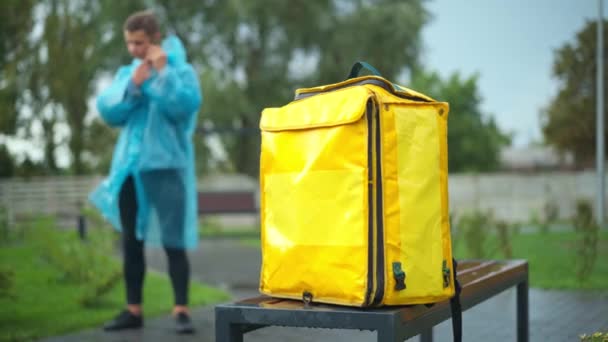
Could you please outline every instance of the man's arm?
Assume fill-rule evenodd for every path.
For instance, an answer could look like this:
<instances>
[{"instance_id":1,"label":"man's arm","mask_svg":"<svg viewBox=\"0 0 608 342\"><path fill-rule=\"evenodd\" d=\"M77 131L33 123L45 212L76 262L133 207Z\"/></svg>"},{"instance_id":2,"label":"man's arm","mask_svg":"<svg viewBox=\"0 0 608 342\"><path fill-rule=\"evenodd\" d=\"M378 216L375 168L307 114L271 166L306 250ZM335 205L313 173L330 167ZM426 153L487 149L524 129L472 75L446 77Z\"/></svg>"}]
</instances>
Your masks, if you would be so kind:
<instances>
[{"instance_id":1,"label":"man's arm","mask_svg":"<svg viewBox=\"0 0 608 342\"><path fill-rule=\"evenodd\" d=\"M176 67L166 63L158 72L158 76L148 84L145 84L143 88L144 94L159 104L163 108L163 112L175 121L186 119L192 116L198 109L202 102L202 96L197 75L192 66L188 64Z\"/></svg>"},{"instance_id":2,"label":"man's arm","mask_svg":"<svg viewBox=\"0 0 608 342\"><path fill-rule=\"evenodd\" d=\"M130 113L138 104L141 97L141 93L131 77L130 72L130 68L126 67L121 67L116 74L110 86L103 90L97 97L97 108L103 120L110 126L121 126L125 124Z\"/></svg>"}]
</instances>

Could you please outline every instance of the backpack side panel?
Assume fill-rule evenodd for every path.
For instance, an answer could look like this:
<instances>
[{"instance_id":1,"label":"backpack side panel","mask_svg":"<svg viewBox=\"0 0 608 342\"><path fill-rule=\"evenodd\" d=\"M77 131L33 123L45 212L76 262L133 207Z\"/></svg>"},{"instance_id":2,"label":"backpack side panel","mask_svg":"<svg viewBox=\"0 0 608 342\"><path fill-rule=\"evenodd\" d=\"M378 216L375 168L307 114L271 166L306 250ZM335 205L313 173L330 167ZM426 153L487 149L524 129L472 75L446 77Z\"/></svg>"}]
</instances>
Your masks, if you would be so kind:
<instances>
[{"instance_id":1,"label":"backpack side panel","mask_svg":"<svg viewBox=\"0 0 608 342\"><path fill-rule=\"evenodd\" d=\"M380 102L382 133L382 178L384 183L385 259L385 297L383 303L389 305L426 303L435 302L450 298L454 292L452 281L444 282L445 269L444 263L451 273L451 260L452 256L448 214L447 181L447 116L448 108L446 103L414 103L402 100L381 89L375 89ZM405 288L398 286L395 263L405 275L404 283Z\"/></svg>"}]
</instances>

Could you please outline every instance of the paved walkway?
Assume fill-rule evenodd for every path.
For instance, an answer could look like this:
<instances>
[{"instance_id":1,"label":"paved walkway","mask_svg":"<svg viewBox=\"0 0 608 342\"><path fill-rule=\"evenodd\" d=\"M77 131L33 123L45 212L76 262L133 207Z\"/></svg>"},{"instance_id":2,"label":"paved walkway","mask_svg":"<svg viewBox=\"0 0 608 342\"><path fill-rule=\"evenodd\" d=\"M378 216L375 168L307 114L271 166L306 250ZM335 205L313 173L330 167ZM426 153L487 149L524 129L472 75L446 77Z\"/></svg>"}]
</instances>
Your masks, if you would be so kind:
<instances>
[{"instance_id":1,"label":"paved walkway","mask_svg":"<svg viewBox=\"0 0 608 342\"><path fill-rule=\"evenodd\" d=\"M530 323L531 341L578 341L579 334L600 331L608 331L608 292L547 291L531 289L530 296ZM200 248L191 254L192 273L193 278L225 289L232 293L235 299L256 295L259 275L260 255L259 249L247 246L235 240L207 240L202 242ZM199 342L214 341L214 320L213 307L202 307L193 309L192 314L198 333L193 336L176 336L172 330L172 321L169 316L147 319L143 330L115 333L105 333L99 328L88 330L65 336L56 337L43 340L47 342L66 341L70 342L91 341L116 342L129 341L195 341ZM474 341L515 341L515 290L509 290L463 313L463 341ZM271 327L248 333L244 341L251 342L283 341L296 342L328 341L341 342L363 342L376 341L376 333L363 331ZM165 258L162 252L148 250L148 266L160 270L165 270ZM434 329L435 341L451 341L451 322L447 321ZM418 341L417 337L408 341Z\"/></svg>"}]
</instances>

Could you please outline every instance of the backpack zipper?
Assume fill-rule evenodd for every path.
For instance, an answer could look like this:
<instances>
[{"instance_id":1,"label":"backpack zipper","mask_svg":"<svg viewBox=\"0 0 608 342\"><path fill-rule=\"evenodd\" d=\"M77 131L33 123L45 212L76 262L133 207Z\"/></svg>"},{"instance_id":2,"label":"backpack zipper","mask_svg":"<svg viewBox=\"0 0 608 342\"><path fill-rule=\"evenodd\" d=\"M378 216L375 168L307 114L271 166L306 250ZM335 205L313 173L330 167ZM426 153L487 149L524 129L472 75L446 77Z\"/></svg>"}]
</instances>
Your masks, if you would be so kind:
<instances>
[{"instance_id":1,"label":"backpack zipper","mask_svg":"<svg viewBox=\"0 0 608 342\"><path fill-rule=\"evenodd\" d=\"M366 103L367 137L367 150L368 172L368 244L367 285L364 306L369 306L372 302L372 294L375 294L375 280L374 276L375 272L374 253L376 246L374 232L375 234L374 205L374 174L373 151L374 136L373 123L373 108L374 106L371 97Z\"/></svg>"},{"instance_id":2,"label":"backpack zipper","mask_svg":"<svg viewBox=\"0 0 608 342\"><path fill-rule=\"evenodd\" d=\"M376 104L373 109L374 116L375 158L375 191L376 199L375 203L376 225L376 264L375 268L376 276L376 289L374 298L371 304L373 306L377 306L381 304L384 296L385 274L384 252L383 201L382 168L382 155L381 122L380 110Z\"/></svg>"}]
</instances>

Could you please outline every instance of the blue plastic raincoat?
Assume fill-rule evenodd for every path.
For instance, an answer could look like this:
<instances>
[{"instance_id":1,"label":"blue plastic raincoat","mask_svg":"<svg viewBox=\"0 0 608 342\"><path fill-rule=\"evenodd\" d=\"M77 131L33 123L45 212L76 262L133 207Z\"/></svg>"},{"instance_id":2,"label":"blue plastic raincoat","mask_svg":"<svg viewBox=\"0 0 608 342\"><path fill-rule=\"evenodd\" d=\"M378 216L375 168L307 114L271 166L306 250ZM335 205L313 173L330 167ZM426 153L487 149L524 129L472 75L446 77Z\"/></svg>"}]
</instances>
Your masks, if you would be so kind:
<instances>
[{"instance_id":1,"label":"blue plastic raincoat","mask_svg":"<svg viewBox=\"0 0 608 342\"><path fill-rule=\"evenodd\" d=\"M138 88L131 81L132 74L141 61L136 59L129 65L122 66L118 71L111 85L97 97L97 106L103 120L110 125L120 127L121 131L114 152L109 176L90 194L90 200L117 230L122 231L118 202L120 190L127 177L131 174L135 183L137 203L136 237L151 245L193 249L197 244L197 199L193 145L192 140L195 129L197 112L202 102L202 95L196 72L186 59L185 49L177 37L169 36L161 44L167 55L167 64L160 72L156 72Z\"/></svg>"}]
</instances>

